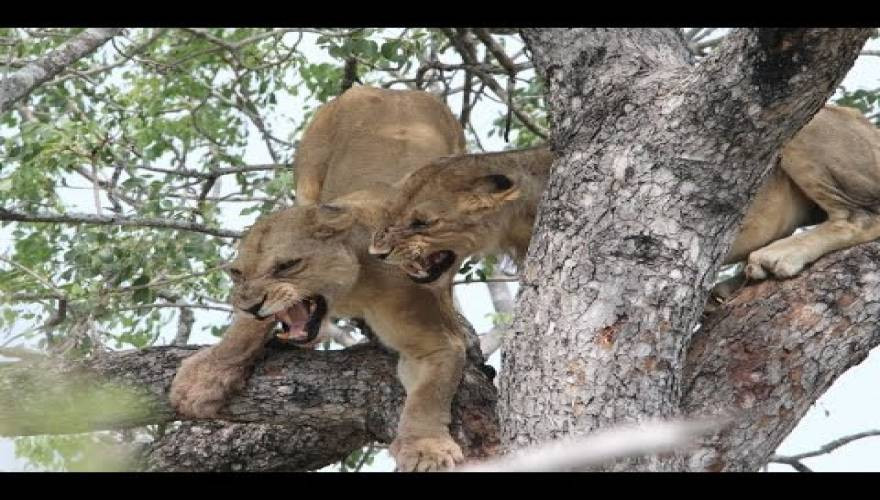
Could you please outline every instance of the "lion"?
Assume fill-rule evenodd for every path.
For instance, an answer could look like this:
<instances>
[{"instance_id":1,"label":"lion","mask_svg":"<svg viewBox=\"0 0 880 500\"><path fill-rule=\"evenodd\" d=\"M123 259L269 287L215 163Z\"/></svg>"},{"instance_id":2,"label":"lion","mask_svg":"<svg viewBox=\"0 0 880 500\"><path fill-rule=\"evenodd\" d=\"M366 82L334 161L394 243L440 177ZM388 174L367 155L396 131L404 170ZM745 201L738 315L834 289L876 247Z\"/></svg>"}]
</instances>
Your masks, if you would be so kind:
<instances>
[{"instance_id":1,"label":"lion","mask_svg":"<svg viewBox=\"0 0 880 500\"><path fill-rule=\"evenodd\" d=\"M397 181L434 157L464 152L464 132L445 104L425 92L384 90L356 87L319 109L300 143L296 161L298 205L260 218L239 242L238 255L228 268L234 284L231 299L236 318L219 343L184 360L171 386L171 402L182 413L202 418L215 416L230 395L242 388L250 370L278 323L289 338L307 345L317 339L323 322L332 315L363 318L383 344L399 352L398 373L407 395L396 436L389 449L401 471L426 471L450 468L463 460L462 450L450 435L451 403L464 369L466 342L452 301L451 278L433 290L422 288L397 269L385 265L368 254L370 236L384 216L386 200L394 197L395 188L382 182Z\"/></svg>"},{"instance_id":2,"label":"lion","mask_svg":"<svg viewBox=\"0 0 880 500\"><path fill-rule=\"evenodd\" d=\"M399 181L410 172L436 158L465 152L466 144L463 129L444 103L427 92L383 89L362 86L351 88L337 98L321 106L316 112L297 147L294 163L297 205L311 205L370 187L374 183L391 185Z\"/></svg>"},{"instance_id":3,"label":"lion","mask_svg":"<svg viewBox=\"0 0 880 500\"><path fill-rule=\"evenodd\" d=\"M828 253L880 238L880 132L856 109L826 105L783 148L777 165L757 192L724 264L746 260L745 278L759 281L771 275L781 278L795 276L810 263ZM457 270L463 258L479 253L506 253L521 263L529 244L539 200L555 157L545 146L537 149L441 158L413 173L404 181L381 229L373 234L370 252L407 272L414 281L432 283ZM792 235L797 228L817 224L814 229Z\"/></svg>"}]
</instances>

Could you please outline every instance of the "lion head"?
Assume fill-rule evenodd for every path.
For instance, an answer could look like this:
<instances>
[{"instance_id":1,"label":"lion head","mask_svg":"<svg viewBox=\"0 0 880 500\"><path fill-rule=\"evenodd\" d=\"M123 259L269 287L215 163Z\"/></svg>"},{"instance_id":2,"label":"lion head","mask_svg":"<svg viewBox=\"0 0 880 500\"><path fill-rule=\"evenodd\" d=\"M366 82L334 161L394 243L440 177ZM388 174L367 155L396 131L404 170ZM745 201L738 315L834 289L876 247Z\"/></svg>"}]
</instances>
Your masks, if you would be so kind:
<instances>
[{"instance_id":1,"label":"lion head","mask_svg":"<svg viewBox=\"0 0 880 500\"><path fill-rule=\"evenodd\" d=\"M396 199L391 204L381 229L373 233L370 253L402 269L414 281L420 283L432 283L449 271L455 272L467 256L498 246L498 238L506 231L509 205L520 197L520 187L513 178L499 171L494 161L486 161L487 155L464 155L437 160L415 172L402 182Z\"/></svg>"},{"instance_id":2,"label":"lion head","mask_svg":"<svg viewBox=\"0 0 880 500\"><path fill-rule=\"evenodd\" d=\"M226 267L234 283L230 299L235 309L261 320L271 317L278 321L287 338L294 343L309 344L317 337L322 322L335 299L348 291L355 283L359 270L358 258L347 243L348 230L354 222L352 215L346 208L330 205L314 205L305 207L293 207L262 217L248 231L238 246L238 256Z\"/></svg>"}]
</instances>

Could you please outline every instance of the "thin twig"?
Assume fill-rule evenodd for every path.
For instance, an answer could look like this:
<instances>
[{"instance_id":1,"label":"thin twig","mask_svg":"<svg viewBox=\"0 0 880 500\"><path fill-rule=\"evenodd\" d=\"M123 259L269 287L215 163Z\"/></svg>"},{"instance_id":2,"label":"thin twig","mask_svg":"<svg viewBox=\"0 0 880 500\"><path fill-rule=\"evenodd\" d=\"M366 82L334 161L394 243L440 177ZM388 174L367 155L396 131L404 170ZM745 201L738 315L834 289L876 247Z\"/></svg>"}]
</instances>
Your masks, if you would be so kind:
<instances>
[{"instance_id":1,"label":"thin twig","mask_svg":"<svg viewBox=\"0 0 880 500\"><path fill-rule=\"evenodd\" d=\"M880 436L880 430L870 430L842 437L828 443L813 451L803 453L789 456L773 455L769 461L774 462L787 463L793 460L797 461L829 453L836 449L841 447L854 441L870 437Z\"/></svg>"},{"instance_id":2,"label":"thin twig","mask_svg":"<svg viewBox=\"0 0 880 500\"><path fill-rule=\"evenodd\" d=\"M541 138L546 140L548 137L548 133L530 117L513 104L512 98L491 75L479 70L474 67L471 71L479 78L503 101L511 108L514 114L525 127ZM450 29L441 29L450 40L465 63L475 66L479 63L472 57L468 46L468 42Z\"/></svg>"},{"instance_id":3,"label":"thin twig","mask_svg":"<svg viewBox=\"0 0 880 500\"><path fill-rule=\"evenodd\" d=\"M116 309L117 311L124 310L132 310L152 308L189 308L213 310L221 311L230 313L234 312L232 308L219 306L215 306L203 304L181 303L151 303L149 304L137 304L137 305L121 307Z\"/></svg>"},{"instance_id":4,"label":"thin twig","mask_svg":"<svg viewBox=\"0 0 880 500\"><path fill-rule=\"evenodd\" d=\"M242 236L243 232L226 229L207 227L199 224L182 222L176 220L155 218L139 218L114 215L101 217L93 214L71 213L60 214L56 213L38 213L32 214L0 208L0 221L8 221L38 223L89 224L96 225L106 225L128 227L147 227L188 231L207 234L219 237L232 238L236 239Z\"/></svg>"}]
</instances>

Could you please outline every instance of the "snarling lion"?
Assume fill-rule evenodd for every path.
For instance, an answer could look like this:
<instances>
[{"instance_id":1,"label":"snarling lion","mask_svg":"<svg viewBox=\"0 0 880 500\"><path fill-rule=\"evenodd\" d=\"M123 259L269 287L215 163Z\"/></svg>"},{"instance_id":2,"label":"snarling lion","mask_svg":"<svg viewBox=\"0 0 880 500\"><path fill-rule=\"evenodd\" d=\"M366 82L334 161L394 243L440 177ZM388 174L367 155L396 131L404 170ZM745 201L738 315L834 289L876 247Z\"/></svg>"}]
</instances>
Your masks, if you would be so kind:
<instances>
[{"instance_id":1,"label":"snarling lion","mask_svg":"<svg viewBox=\"0 0 880 500\"><path fill-rule=\"evenodd\" d=\"M381 342L400 353L398 372L407 394L396 437L390 448L400 470L432 470L450 467L463 459L462 451L449 434L452 398L459 384L465 360L465 341L452 300L450 278L434 289L421 288L400 271L368 255L370 237L384 213L386 201L394 196L394 188L381 182L393 182L437 156L464 152L463 131L444 103L424 92L384 90L356 87L320 109L304 135L296 157L298 206L262 217L248 231L238 246L238 256L228 267L234 283L231 299L236 316L220 343L185 359L171 387L171 401L180 412L199 417L214 417L231 394L242 387L249 370L260 353L274 325L279 324L289 337L307 343L316 339L323 321L331 315L364 318Z\"/></svg>"},{"instance_id":2,"label":"snarling lion","mask_svg":"<svg viewBox=\"0 0 880 500\"><path fill-rule=\"evenodd\" d=\"M746 277L757 280L772 274L781 278L794 276L810 263L828 253L880 238L880 133L858 110L827 105L783 148L780 162L756 194L724 264L734 263L747 258ZM427 284L456 271L464 257L482 253L506 253L521 261L528 247L538 203L554 157L546 147L527 150L440 158L410 175L401 187L396 201L391 205L386 223L374 234L370 252L405 270L413 279ZM792 235L797 227L820 224L811 230Z\"/></svg>"}]
</instances>

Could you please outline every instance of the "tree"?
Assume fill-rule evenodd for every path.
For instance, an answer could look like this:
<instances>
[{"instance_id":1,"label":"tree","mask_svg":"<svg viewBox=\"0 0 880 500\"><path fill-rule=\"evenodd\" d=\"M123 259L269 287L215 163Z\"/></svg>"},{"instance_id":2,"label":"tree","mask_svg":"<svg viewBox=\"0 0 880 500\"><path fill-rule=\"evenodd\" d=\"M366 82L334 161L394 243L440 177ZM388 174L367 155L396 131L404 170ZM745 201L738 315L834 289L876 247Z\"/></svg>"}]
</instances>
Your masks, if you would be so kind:
<instances>
[{"instance_id":1,"label":"tree","mask_svg":"<svg viewBox=\"0 0 880 500\"><path fill-rule=\"evenodd\" d=\"M130 443L146 433L149 467L235 468L259 453L251 468L318 468L374 441L389 441L401 393L388 369L390 356L364 347L337 353L274 352L224 415L237 423L186 423L178 428L161 398L175 363L187 350L156 347L141 353L105 353L114 348L188 343L198 313L228 309L221 300L230 283L218 270L245 223L228 208L239 203L246 219L290 204L294 142L315 106L356 82L433 90L454 104L474 148L503 135L517 148L548 139L561 154L539 216L501 374L500 432L495 432L495 396L486 378L473 368L459 395L458 436L477 455L633 420L737 410L737 424L706 440L696 454L622 462L620 468L753 470L763 465L816 397L880 340L870 327L876 292L876 243L828 256L796 280L751 286L695 330L718 264L771 157L830 96L870 33L866 30L740 30L716 39L701 30L524 30L523 37L480 29L406 30L398 34L383 30L131 29L91 56L71 63L3 115L5 168L0 173L0 219L13 222L14 253L2 258L3 322L9 336L52 354L54 369L28 370L20 363L4 367L0 379L70 390L71 373L102 373L135 389L129 406L98 411L116 417L115 424L89 413L79 421L42 422L36 415L54 414L51 400L16 397L24 389L0 382L7 413L0 412L0 432L13 435L97 429L123 425L142 430L121 436ZM381 409L367 421L326 419L308 435L291 424L308 418L299 408L267 402L275 390L294 391L311 388L302 401L313 409L332 404ZM25 68L78 30L4 30L12 68ZM770 376L750 384L733 377L762 364L811 375L798 392ZM504 267L491 260L466 266L462 280L505 281ZM300 98L309 95L288 136L279 137L278 103ZM695 189L683 200L667 184L651 183L650 167L678 179L686 170ZM841 98L876 119L877 92L845 92ZM802 336L807 321L819 333L848 331L845 354L831 349L833 335ZM376 400L354 380L383 380L396 389ZM61 192L84 188L95 210L69 206ZM489 127L473 122L489 99L504 109ZM314 374L329 373L348 365L358 377L316 381ZM606 166L627 154L626 182L618 181ZM88 401L103 401L119 387L97 384ZM829 275L850 285L852 296L826 286ZM357 328L343 326L335 339L349 345ZM30 440L32 456L46 455L45 442ZM781 314L793 321L765 328L769 316ZM322 53L306 54L300 44L308 36ZM290 357L281 383L268 375ZM345 402L322 396L348 386ZM215 336L222 332L223 317L207 321ZM648 186L657 189L654 197L629 196ZM757 419L776 405L782 405L776 419ZM0 354L43 358L21 348ZM269 160L252 162L255 144ZM358 454L347 461L354 468L370 454ZM848 309L812 307L844 301ZM21 321L33 321L35 327L20 333ZM205 448L216 461L199 462ZM822 352L820 370L808 363ZM609 225L605 212L624 224ZM85 361L58 362L59 355ZM173 333L165 326L176 317Z\"/></svg>"}]
</instances>

